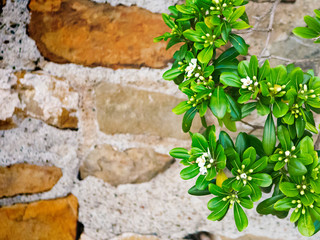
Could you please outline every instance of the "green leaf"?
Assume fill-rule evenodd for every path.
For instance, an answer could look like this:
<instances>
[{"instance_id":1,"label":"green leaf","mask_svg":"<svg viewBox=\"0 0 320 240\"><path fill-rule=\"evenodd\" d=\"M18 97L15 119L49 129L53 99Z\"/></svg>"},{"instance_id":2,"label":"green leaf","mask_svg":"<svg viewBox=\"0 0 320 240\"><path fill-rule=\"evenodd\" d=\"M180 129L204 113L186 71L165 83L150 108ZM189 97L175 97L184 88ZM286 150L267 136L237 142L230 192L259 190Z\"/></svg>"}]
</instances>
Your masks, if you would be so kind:
<instances>
[{"instance_id":1,"label":"green leaf","mask_svg":"<svg viewBox=\"0 0 320 240\"><path fill-rule=\"evenodd\" d=\"M229 19L229 20L231 23L236 21L237 20L244 14L245 10L245 6L240 6L242 7L237 8L232 14Z\"/></svg>"},{"instance_id":2,"label":"green leaf","mask_svg":"<svg viewBox=\"0 0 320 240\"><path fill-rule=\"evenodd\" d=\"M235 146L235 148L237 152L240 156L243 155L244 152L247 147L246 136L246 134L242 132L240 133L239 133L236 139Z\"/></svg>"},{"instance_id":3,"label":"green leaf","mask_svg":"<svg viewBox=\"0 0 320 240\"><path fill-rule=\"evenodd\" d=\"M296 120L295 125L298 139L299 138L301 138L303 136L305 128L305 122L302 117L298 117Z\"/></svg>"},{"instance_id":4,"label":"green leaf","mask_svg":"<svg viewBox=\"0 0 320 240\"><path fill-rule=\"evenodd\" d=\"M218 119L222 119L225 115L228 107L228 101L224 92L223 88L220 86L218 86L215 90L211 98L210 103L210 108L212 112Z\"/></svg>"},{"instance_id":5,"label":"green leaf","mask_svg":"<svg viewBox=\"0 0 320 240\"><path fill-rule=\"evenodd\" d=\"M199 133L194 133L192 136L192 147L196 147L204 151L205 152L207 152L208 148L208 143L205 137Z\"/></svg>"},{"instance_id":6,"label":"green leaf","mask_svg":"<svg viewBox=\"0 0 320 240\"><path fill-rule=\"evenodd\" d=\"M242 78L247 78L245 77L249 76L249 62L247 61L241 61L238 65L238 71L239 73Z\"/></svg>"},{"instance_id":7,"label":"green leaf","mask_svg":"<svg viewBox=\"0 0 320 240\"><path fill-rule=\"evenodd\" d=\"M245 159L249 158L251 162L254 162L256 159L256 150L252 147L250 147L246 149L243 154L243 159Z\"/></svg>"},{"instance_id":8,"label":"green leaf","mask_svg":"<svg viewBox=\"0 0 320 240\"><path fill-rule=\"evenodd\" d=\"M220 144L219 144L216 149L215 153L215 157L217 161L217 168L220 169L224 169L226 165L226 155L225 157L223 146Z\"/></svg>"},{"instance_id":9,"label":"green leaf","mask_svg":"<svg viewBox=\"0 0 320 240\"><path fill-rule=\"evenodd\" d=\"M281 148L284 150L292 150L290 149L291 145L290 135L288 129L284 126L282 125L278 127L277 135L279 140L281 144Z\"/></svg>"},{"instance_id":10,"label":"green leaf","mask_svg":"<svg viewBox=\"0 0 320 240\"><path fill-rule=\"evenodd\" d=\"M234 60L239 54L237 50L233 47L232 47L228 49L219 56L215 61L215 65L216 65L220 63L227 62Z\"/></svg>"},{"instance_id":11,"label":"green leaf","mask_svg":"<svg viewBox=\"0 0 320 240\"><path fill-rule=\"evenodd\" d=\"M190 157L188 153L188 150L183 148L175 148L171 150L170 150L169 154L174 158L181 159L188 159Z\"/></svg>"},{"instance_id":12,"label":"green leaf","mask_svg":"<svg viewBox=\"0 0 320 240\"><path fill-rule=\"evenodd\" d=\"M307 191L308 192L304 192L306 193L300 197L302 198L300 198L304 206L309 206L314 203L313 194Z\"/></svg>"},{"instance_id":13,"label":"green leaf","mask_svg":"<svg viewBox=\"0 0 320 240\"><path fill-rule=\"evenodd\" d=\"M258 101L256 107L258 114L262 116L269 114L270 112L271 111L269 106L262 103L262 101Z\"/></svg>"},{"instance_id":14,"label":"green leaf","mask_svg":"<svg viewBox=\"0 0 320 240\"><path fill-rule=\"evenodd\" d=\"M201 190L197 189L197 188L195 185L189 189L188 192L190 195L198 196L202 196L211 194L208 189L204 190Z\"/></svg>"},{"instance_id":15,"label":"green leaf","mask_svg":"<svg viewBox=\"0 0 320 240\"><path fill-rule=\"evenodd\" d=\"M294 34L299 37L303 38L310 39L318 37L318 33L315 31L309 28L303 27L296 27L293 31Z\"/></svg>"},{"instance_id":16,"label":"green leaf","mask_svg":"<svg viewBox=\"0 0 320 240\"><path fill-rule=\"evenodd\" d=\"M209 182L206 179L206 175L199 175L199 176L196 181L195 186L196 184L197 189L201 190L205 190L208 186Z\"/></svg>"},{"instance_id":17,"label":"green leaf","mask_svg":"<svg viewBox=\"0 0 320 240\"><path fill-rule=\"evenodd\" d=\"M295 206L292 202L292 199L290 198L284 198L279 200L275 203L274 208L275 210L280 211L285 211L289 210Z\"/></svg>"},{"instance_id":18,"label":"green leaf","mask_svg":"<svg viewBox=\"0 0 320 240\"><path fill-rule=\"evenodd\" d=\"M311 178L310 183L312 188L315 192L319 194L320 192L320 179L316 180L312 180Z\"/></svg>"},{"instance_id":19,"label":"green leaf","mask_svg":"<svg viewBox=\"0 0 320 240\"><path fill-rule=\"evenodd\" d=\"M268 214L273 214L275 212L274 205L277 201L285 197L284 196L283 194L280 194L267 199L258 204L258 205L256 209L259 214L267 215Z\"/></svg>"},{"instance_id":20,"label":"green leaf","mask_svg":"<svg viewBox=\"0 0 320 240\"><path fill-rule=\"evenodd\" d=\"M273 113L276 118L280 118L284 116L288 111L289 110L289 106L285 103L280 100L276 100L273 105Z\"/></svg>"},{"instance_id":21,"label":"green leaf","mask_svg":"<svg viewBox=\"0 0 320 240\"><path fill-rule=\"evenodd\" d=\"M270 72L270 65L268 60L266 60L261 68L259 69L259 73L258 82L260 82L266 78L266 76L268 76Z\"/></svg>"},{"instance_id":22,"label":"green leaf","mask_svg":"<svg viewBox=\"0 0 320 240\"><path fill-rule=\"evenodd\" d=\"M213 72L214 70L214 66L212 65L208 66L205 68L204 74L204 78L205 76L206 78L210 76Z\"/></svg>"},{"instance_id":23,"label":"green leaf","mask_svg":"<svg viewBox=\"0 0 320 240\"><path fill-rule=\"evenodd\" d=\"M252 179L253 182L259 186L263 187L267 187L271 185L272 183L272 179L270 175L265 173L259 173L251 175Z\"/></svg>"},{"instance_id":24,"label":"green leaf","mask_svg":"<svg viewBox=\"0 0 320 240\"><path fill-rule=\"evenodd\" d=\"M253 201L251 201L249 197L241 197L243 198L239 198L240 202L240 203L244 208L251 209L254 207Z\"/></svg>"},{"instance_id":25,"label":"green leaf","mask_svg":"<svg viewBox=\"0 0 320 240\"><path fill-rule=\"evenodd\" d=\"M243 104L249 101L251 97L252 93L253 92L249 92L245 94L240 96L238 99L238 103Z\"/></svg>"},{"instance_id":26,"label":"green leaf","mask_svg":"<svg viewBox=\"0 0 320 240\"><path fill-rule=\"evenodd\" d=\"M229 208L229 201L226 201L224 205L220 208L213 212L208 216L208 220L214 221L219 220L223 218L227 212Z\"/></svg>"},{"instance_id":27,"label":"green leaf","mask_svg":"<svg viewBox=\"0 0 320 240\"><path fill-rule=\"evenodd\" d=\"M180 173L180 175L183 180L187 180L193 178L199 174L199 167L195 164L192 165L183 169Z\"/></svg>"},{"instance_id":28,"label":"green leaf","mask_svg":"<svg viewBox=\"0 0 320 240\"><path fill-rule=\"evenodd\" d=\"M169 15L164 13L162 13L162 17L165 23L168 27L172 29L173 28L175 27L175 24L173 20L171 20Z\"/></svg>"},{"instance_id":29,"label":"green leaf","mask_svg":"<svg viewBox=\"0 0 320 240\"><path fill-rule=\"evenodd\" d=\"M241 120L241 110L239 105L230 95L226 94L226 96L229 102L229 106L231 111L230 113L232 122L233 121L237 121Z\"/></svg>"},{"instance_id":30,"label":"green leaf","mask_svg":"<svg viewBox=\"0 0 320 240\"><path fill-rule=\"evenodd\" d=\"M252 200L255 202L257 201L261 198L262 194L261 190L260 189L255 183L252 183L248 182L248 185L251 189L251 195L250 195Z\"/></svg>"},{"instance_id":31,"label":"green leaf","mask_svg":"<svg viewBox=\"0 0 320 240\"><path fill-rule=\"evenodd\" d=\"M176 107L172 109L172 112L178 115L182 114L187 111L187 110L191 108L191 106L186 102L188 101L182 101L184 102L180 102Z\"/></svg>"},{"instance_id":32,"label":"green leaf","mask_svg":"<svg viewBox=\"0 0 320 240\"><path fill-rule=\"evenodd\" d=\"M237 51L242 55L247 55L248 51L248 46L245 42L243 38L235 34L230 34L229 37L230 37L230 41Z\"/></svg>"},{"instance_id":33,"label":"green leaf","mask_svg":"<svg viewBox=\"0 0 320 240\"><path fill-rule=\"evenodd\" d=\"M303 138L300 142L300 152L303 153L309 153L309 154L313 153L314 149L314 144L312 138L311 138L307 136Z\"/></svg>"},{"instance_id":34,"label":"green leaf","mask_svg":"<svg viewBox=\"0 0 320 240\"><path fill-rule=\"evenodd\" d=\"M277 171L283 168L286 164L284 161L280 161L282 162L277 162L275 166L274 167L274 171Z\"/></svg>"},{"instance_id":35,"label":"green leaf","mask_svg":"<svg viewBox=\"0 0 320 240\"><path fill-rule=\"evenodd\" d=\"M307 173L307 168L298 160L293 158L291 159L290 160L288 166L288 170L290 175L295 176L299 176L303 175Z\"/></svg>"},{"instance_id":36,"label":"green leaf","mask_svg":"<svg viewBox=\"0 0 320 240\"><path fill-rule=\"evenodd\" d=\"M182 71L177 68L172 68L174 69L170 69L165 72L162 77L164 78L162 79L169 80L173 80L182 74L184 73Z\"/></svg>"},{"instance_id":37,"label":"green leaf","mask_svg":"<svg viewBox=\"0 0 320 240\"><path fill-rule=\"evenodd\" d=\"M290 220L293 224L294 223L300 218L301 214L301 210L299 209L298 211L294 210L291 215Z\"/></svg>"},{"instance_id":38,"label":"green leaf","mask_svg":"<svg viewBox=\"0 0 320 240\"><path fill-rule=\"evenodd\" d=\"M221 196L225 196L226 194L226 192L221 188L215 184L211 183L209 185L209 189L210 193L214 194L212 195Z\"/></svg>"},{"instance_id":39,"label":"green leaf","mask_svg":"<svg viewBox=\"0 0 320 240\"><path fill-rule=\"evenodd\" d=\"M259 172L263 170L267 167L268 163L268 157L265 156L261 158L254 163L253 162L252 166L249 168L252 169L254 173L257 172Z\"/></svg>"},{"instance_id":40,"label":"green leaf","mask_svg":"<svg viewBox=\"0 0 320 240\"><path fill-rule=\"evenodd\" d=\"M307 16L304 17L304 21L305 21L309 28L313 30L319 34L320 32L320 21L315 18L312 17L307 15Z\"/></svg>"},{"instance_id":41,"label":"green leaf","mask_svg":"<svg viewBox=\"0 0 320 240\"><path fill-rule=\"evenodd\" d=\"M213 16L209 16L205 18L205 24L211 29L212 29L216 26L220 25L221 23L221 21L219 17L215 15Z\"/></svg>"},{"instance_id":42,"label":"green leaf","mask_svg":"<svg viewBox=\"0 0 320 240\"><path fill-rule=\"evenodd\" d=\"M222 40L225 42L227 42L229 35L231 31L231 27L229 23L225 21L224 20L221 26L221 32Z\"/></svg>"},{"instance_id":43,"label":"green leaf","mask_svg":"<svg viewBox=\"0 0 320 240\"><path fill-rule=\"evenodd\" d=\"M240 78L237 74L229 72L223 72L220 77L220 82L224 84L226 86L228 86L240 88L242 85Z\"/></svg>"},{"instance_id":44,"label":"green leaf","mask_svg":"<svg viewBox=\"0 0 320 240\"><path fill-rule=\"evenodd\" d=\"M275 127L272 116L273 115L269 114L266 120L264 128L262 144L265 152L268 156L272 155L275 147L276 142Z\"/></svg>"},{"instance_id":45,"label":"green leaf","mask_svg":"<svg viewBox=\"0 0 320 240\"><path fill-rule=\"evenodd\" d=\"M208 141L209 143L209 147L211 152L214 153L214 152L216 148L216 137L215 128L213 127L211 127L209 133Z\"/></svg>"},{"instance_id":46,"label":"green leaf","mask_svg":"<svg viewBox=\"0 0 320 240\"><path fill-rule=\"evenodd\" d=\"M252 79L255 75L255 77L259 77L257 76L258 74L258 68L259 66L257 57L254 55L250 58L249 67L249 75Z\"/></svg>"},{"instance_id":47,"label":"green leaf","mask_svg":"<svg viewBox=\"0 0 320 240\"><path fill-rule=\"evenodd\" d=\"M237 229L241 232L242 231L248 226L248 221L247 217L245 213L241 207L237 202L235 202L234 207L234 217Z\"/></svg>"},{"instance_id":48,"label":"green leaf","mask_svg":"<svg viewBox=\"0 0 320 240\"><path fill-rule=\"evenodd\" d=\"M217 173L215 167L212 167L206 170L208 171L206 177L206 181L210 181L216 177Z\"/></svg>"},{"instance_id":49,"label":"green leaf","mask_svg":"<svg viewBox=\"0 0 320 240\"><path fill-rule=\"evenodd\" d=\"M197 59L198 57L198 60L202 63L207 63L212 59L213 55L213 47L214 49L213 45L209 45L211 46L205 48L199 53Z\"/></svg>"},{"instance_id":50,"label":"green leaf","mask_svg":"<svg viewBox=\"0 0 320 240\"><path fill-rule=\"evenodd\" d=\"M256 103L254 102L252 103L248 103L243 105L241 109L241 118L243 118L251 114L251 112L255 110L256 108Z\"/></svg>"},{"instance_id":51,"label":"green leaf","mask_svg":"<svg viewBox=\"0 0 320 240\"><path fill-rule=\"evenodd\" d=\"M282 193L286 195L288 197L294 197L298 195L299 193L298 189L296 188L296 184L289 182L281 182L279 186L280 189Z\"/></svg>"},{"instance_id":52,"label":"green leaf","mask_svg":"<svg viewBox=\"0 0 320 240\"><path fill-rule=\"evenodd\" d=\"M192 123L193 120L197 112L197 109L194 107L193 107L189 109L184 115L182 123L182 128L184 132L188 132L190 130Z\"/></svg>"},{"instance_id":53,"label":"green leaf","mask_svg":"<svg viewBox=\"0 0 320 240\"><path fill-rule=\"evenodd\" d=\"M225 131L221 131L219 135L219 141L221 145L222 145L224 149L233 148L234 146L233 142L231 138Z\"/></svg>"},{"instance_id":54,"label":"green leaf","mask_svg":"<svg viewBox=\"0 0 320 240\"><path fill-rule=\"evenodd\" d=\"M251 194L251 189L250 187L246 185L246 186L243 187L238 193L238 197L244 198L245 197L246 197Z\"/></svg>"},{"instance_id":55,"label":"green leaf","mask_svg":"<svg viewBox=\"0 0 320 240\"><path fill-rule=\"evenodd\" d=\"M238 21L233 23L232 22L231 26L233 29L237 29L240 30L245 29L253 27L251 26L244 21Z\"/></svg>"},{"instance_id":56,"label":"green leaf","mask_svg":"<svg viewBox=\"0 0 320 240\"><path fill-rule=\"evenodd\" d=\"M193 30L189 29L183 32L184 37L193 42L203 42L203 39L201 38L202 36L201 34Z\"/></svg>"},{"instance_id":57,"label":"green leaf","mask_svg":"<svg viewBox=\"0 0 320 240\"><path fill-rule=\"evenodd\" d=\"M209 200L209 202L207 204L208 209L211 211L216 211L220 209L221 208L223 208L226 203L226 201L223 201L223 197L216 197Z\"/></svg>"},{"instance_id":58,"label":"green leaf","mask_svg":"<svg viewBox=\"0 0 320 240\"><path fill-rule=\"evenodd\" d=\"M311 216L309 213L308 209L306 212L306 213L301 216L298 222L298 229L301 234L308 237L312 236L315 230Z\"/></svg>"}]
</instances>

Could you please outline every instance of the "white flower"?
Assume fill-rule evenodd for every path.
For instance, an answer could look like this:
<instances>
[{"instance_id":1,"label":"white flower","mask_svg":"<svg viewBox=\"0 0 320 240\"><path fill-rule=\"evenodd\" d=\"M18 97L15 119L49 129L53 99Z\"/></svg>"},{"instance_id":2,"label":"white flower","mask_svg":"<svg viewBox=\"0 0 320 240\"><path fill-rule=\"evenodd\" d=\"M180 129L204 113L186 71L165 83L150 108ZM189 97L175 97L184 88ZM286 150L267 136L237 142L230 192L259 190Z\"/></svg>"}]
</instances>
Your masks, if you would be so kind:
<instances>
[{"instance_id":1,"label":"white flower","mask_svg":"<svg viewBox=\"0 0 320 240\"><path fill-rule=\"evenodd\" d=\"M245 88L251 85L253 82L248 75L246 78L242 78L240 81L243 83L242 88Z\"/></svg>"},{"instance_id":2,"label":"white flower","mask_svg":"<svg viewBox=\"0 0 320 240\"><path fill-rule=\"evenodd\" d=\"M206 175L207 173L207 168L205 167L200 167L200 174L202 175Z\"/></svg>"},{"instance_id":3,"label":"white flower","mask_svg":"<svg viewBox=\"0 0 320 240\"><path fill-rule=\"evenodd\" d=\"M185 70L187 74L187 77L191 77L192 75L192 74L196 68L197 66L197 59L191 59L191 61L188 66L187 66Z\"/></svg>"},{"instance_id":4,"label":"white flower","mask_svg":"<svg viewBox=\"0 0 320 240\"><path fill-rule=\"evenodd\" d=\"M243 173L239 176L243 179L246 179L247 177L246 173Z\"/></svg>"},{"instance_id":5,"label":"white flower","mask_svg":"<svg viewBox=\"0 0 320 240\"><path fill-rule=\"evenodd\" d=\"M203 155L200 157L198 157L196 163L197 161L198 165L200 168L205 166L206 160Z\"/></svg>"}]
</instances>

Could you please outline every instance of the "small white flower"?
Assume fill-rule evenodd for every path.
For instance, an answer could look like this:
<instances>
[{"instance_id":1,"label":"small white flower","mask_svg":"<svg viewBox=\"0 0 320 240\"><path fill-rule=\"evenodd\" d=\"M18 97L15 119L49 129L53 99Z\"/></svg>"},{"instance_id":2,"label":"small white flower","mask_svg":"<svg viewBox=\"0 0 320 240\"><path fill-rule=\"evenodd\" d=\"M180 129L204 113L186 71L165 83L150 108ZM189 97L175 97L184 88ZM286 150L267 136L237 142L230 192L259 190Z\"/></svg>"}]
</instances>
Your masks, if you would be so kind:
<instances>
[{"instance_id":1,"label":"small white flower","mask_svg":"<svg viewBox=\"0 0 320 240\"><path fill-rule=\"evenodd\" d=\"M200 167L200 174L202 175L206 175L207 173L207 168L205 167Z\"/></svg>"},{"instance_id":2,"label":"small white flower","mask_svg":"<svg viewBox=\"0 0 320 240\"><path fill-rule=\"evenodd\" d=\"M285 154L285 156L289 156L290 155L290 151L286 151Z\"/></svg>"},{"instance_id":3,"label":"small white flower","mask_svg":"<svg viewBox=\"0 0 320 240\"><path fill-rule=\"evenodd\" d=\"M245 88L251 85L253 82L248 75L246 78L242 78L240 81L243 83L242 87Z\"/></svg>"},{"instance_id":4,"label":"small white flower","mask_svg":"<svg viewBox=\"0 0 320 240\"><path fill-rule=\"evenodd\" d=\"M195 76L197 78L201 75L198 73L196 73Z\"/></svg>"},{"instance_id":5,"label":"small white flower","mask_svg":"<svg viewBox=\"0 0 320 240\"><path fill-rule=\"evenodd\" d=\"M191 77L192 75L192 74L196 68L197 66L197 59L191 59L191 61L188 66L187 66L185 70L187 74L187 77Z\"/></svg>"},{"instance_id":6,"label":"small white flower","mask_svg":"<svg viewBox=\"0 0 320 240\"><path fill-rule=\"evenodd\" d=\"M205 166L206 161L204 157L202 156L196 159L198 160L195 162L197 162L199 167L201 168Z\"/></svg>"},{"instance_id":7,"label":"small white flower","mask_svg":"<svg viewBox=\"0 0 320 240\"><path fill-rule=\"evenodd\" d=\"M239 176L243 179L246 179L247 177L246 173L243 173Z\"/></svg>"}]
</instances>

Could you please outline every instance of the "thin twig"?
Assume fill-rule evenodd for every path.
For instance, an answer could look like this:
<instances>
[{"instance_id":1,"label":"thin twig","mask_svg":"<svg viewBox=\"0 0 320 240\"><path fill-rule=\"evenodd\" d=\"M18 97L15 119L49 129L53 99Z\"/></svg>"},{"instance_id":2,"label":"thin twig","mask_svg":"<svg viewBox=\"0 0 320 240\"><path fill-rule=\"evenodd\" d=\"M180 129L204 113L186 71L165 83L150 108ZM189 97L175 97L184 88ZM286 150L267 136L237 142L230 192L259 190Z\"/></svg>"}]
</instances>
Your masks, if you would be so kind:
<instances>
[{"instance_id":1,"label":"thin twig","mask_svg":"<svg viewBox=\"0 0 320 240\"><path fill-rule=\"evenodd\" d=\"M270 41L273 25L275 14L277 7L281 0L276 0L273 4L272 9L270 14L270 18L268 27L269 31L267 35L267 37L264 49L261 52L259 56L260 57L264 54L268 47Z\"/></svg>"},{"instance_id":2,"label":"thin twig","mask_svg":"<svg viewBox=\"0 0 320 240\"><path fill-rule=\"evenodd\" d=\"M242 123L251 127L256 130L257 129L262 129L265 127L258 125L254 125L242 120L240 120Z\"/></svg>"}]
</instances>

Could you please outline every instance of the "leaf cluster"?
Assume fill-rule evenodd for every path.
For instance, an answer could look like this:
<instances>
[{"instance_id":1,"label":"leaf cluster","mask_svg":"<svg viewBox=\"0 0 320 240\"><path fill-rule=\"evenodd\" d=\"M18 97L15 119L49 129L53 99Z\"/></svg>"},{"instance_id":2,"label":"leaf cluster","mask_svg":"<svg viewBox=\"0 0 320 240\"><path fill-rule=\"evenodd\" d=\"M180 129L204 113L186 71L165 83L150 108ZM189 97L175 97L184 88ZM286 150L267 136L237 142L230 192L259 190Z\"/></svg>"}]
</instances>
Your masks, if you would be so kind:
<instances>
[{"instance_id":1,"label":"leaf cluster","mask_svg":"<svg viewBox=\"0 0 320 240\"><path fill-rule=\"evenodd\" d=\"M180 173L181 178L185 180L196 178L195 185L187 191L192 195L200 196L211 194L215 196L208 202L208 208L211 212L207 219L214 221L221 221L229 210L233 209L234 218L237 229L242 232L248 225L248 219L243 208L252 209L255 202L260 200L263 192L273 192L272 196L258 204L257 212L261 214L271 214L281 218L287 217L291 211L291 221L295 223L302 235L311 236L320 230L320 165L317 151L315 151L312 135L318 133L313 114L320 113L320 78L314 75L312 70L305 72L300 68L293 65L271 67L268 60L261 65L255 55L247 61L239 61L237 57L248 53L248 46L243 38L232 31L250 28L244 5L249 1L241 0L186 0L185 4L168 7L171 14L162 14L163 20L172 31L154 39L155 42L168 41L167 49L179 43L181 47L175 52L173 66L162 75L165 80L173 81L186 96L187 100L181 102L172 110L177 115L183 114L182 126L183 132L189 132L192 142L190 149L175 148L170 151L171 156L180 160L184 167ZM221 131L217 139L215 125L207 126L205 115L211 114L217 118L220 125L231 131L237 131L236 123L249 115L255 110L259 116L266 116L262 140L250 134L239 133L234 143L226 131ZM316 10L316 18L305 17L308 28L295 28L294 33L303 37L318 38L320 34L320 12ZM205 131L201 133L191 133L190 130L193 120L198 113Z\"/></svg>"}]
</instances>

